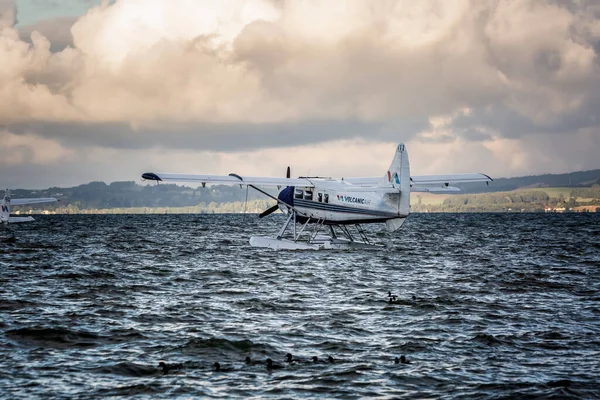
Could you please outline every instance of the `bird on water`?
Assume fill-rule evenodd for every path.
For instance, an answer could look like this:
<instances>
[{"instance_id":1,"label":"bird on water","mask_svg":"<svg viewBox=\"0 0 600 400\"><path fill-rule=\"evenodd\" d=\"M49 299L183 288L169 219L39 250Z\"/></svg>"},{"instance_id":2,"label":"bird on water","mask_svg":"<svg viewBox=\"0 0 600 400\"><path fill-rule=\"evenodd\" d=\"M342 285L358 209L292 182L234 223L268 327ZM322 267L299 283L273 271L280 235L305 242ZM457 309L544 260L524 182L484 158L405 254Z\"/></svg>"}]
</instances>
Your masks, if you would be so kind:
<instances>
[{"instance_id":1,"label":"bird on water","mask_svg":"<svg viewBox=\"0 0 600 400\"><path fill-rule=\"evenodd\" d=\"M264 362L257 360L253 360L248 356L246 356L245 359L245 363L248 365L256 365L263 364Z\"/></svg>"},{"instance_id":2,"label":"bird on water","mask_svg":"<svg viewBox=\"0 0 600 400\"><path fill-rule=\"evenodd\" d=\"M164 376L165 375L169 373L169 372L181 370L184 368L183 364L179 363L173 364L168 364L163 361L160 361L158 365L161 369Z\"/></svg>"},{"instance_id":3,"label":"bird on water","mask_svg":"<svg viewBox=\"0 0 600 400\"><path fill-rule=\"evenodd\" d=\"M233 368L229 367L222 368L219 362L215 362L213 365L215 372L229 372L233 371Z\"/></svg>"},{"instance_id":4,"label":"bird on water","mask_svg":"<svg viewBox=\"0 0 600 400\"><path fill-rule=\"evenodd\" d=\"M267 358L266 360L267 370L271 370L284 368L280 365L276 364L274 364L272 359L271 358Z\"/></svg>"},{"instance_id":5,"label":"bird on water","mask_svg":"<svg viewBox=\"0 0 600 400\"><path fill-rule=\"evenodd\" d=\"M397 364L401 363L404 364L410 364L410 362L403 354L400 358L396 357L395 356L394 363Z\"/></svg>"}]
</instances>

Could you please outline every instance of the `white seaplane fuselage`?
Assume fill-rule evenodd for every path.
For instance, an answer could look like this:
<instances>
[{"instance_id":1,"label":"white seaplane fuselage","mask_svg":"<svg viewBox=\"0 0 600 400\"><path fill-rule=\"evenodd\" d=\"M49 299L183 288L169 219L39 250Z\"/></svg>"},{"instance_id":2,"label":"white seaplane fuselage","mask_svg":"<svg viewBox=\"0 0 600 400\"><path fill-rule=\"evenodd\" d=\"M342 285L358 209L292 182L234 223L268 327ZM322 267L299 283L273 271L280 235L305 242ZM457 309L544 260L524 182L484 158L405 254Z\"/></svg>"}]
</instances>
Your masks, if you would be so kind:
<instances>
[{"instance_id":1,"label":"white seaplane fuselage","mask_svg":"<svg viewBox=\"0 0 600 400\"><path fill-rule=\"evenodd\" d=\"M390 219L407 217L407 215L400 214L398 205L400 194L400 190L393 188L373 188L355 187L340 180L318 178L314 179L307 178L313 183L314 187L293 187L293 197L289 203L287 197L284 201L280 193L279 199L294 207L299 217L309 218L322 221L326 224L350 224L384 222ZM287 214L288 208L280 202L280 209Z\"/></svg>"}]
</instances>

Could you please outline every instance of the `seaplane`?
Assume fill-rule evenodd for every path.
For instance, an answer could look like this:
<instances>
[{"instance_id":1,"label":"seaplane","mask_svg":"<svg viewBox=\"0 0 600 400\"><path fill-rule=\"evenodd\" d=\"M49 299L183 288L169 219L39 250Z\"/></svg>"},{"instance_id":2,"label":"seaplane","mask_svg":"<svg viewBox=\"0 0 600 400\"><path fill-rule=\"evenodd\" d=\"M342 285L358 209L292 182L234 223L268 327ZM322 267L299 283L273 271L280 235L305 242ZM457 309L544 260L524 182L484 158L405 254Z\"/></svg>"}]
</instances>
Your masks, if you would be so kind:
<instances>
[{"instance_id":1,"label":"seaplane","mask_svg":"<svg viewBox=\"0 0 600 400\"><path fill-rule=\"evenodd\" d=\"M30 222L36 220L30 216L22 217L10 216L11 210L11 206L18 206L36 204L57 202L57 198L31 198L11 199L10 190L6 188L4 197L1 206L0 223L5 226L11 223L15 223ZM14 235L12 233L8 236L0 236L0 239L5 240L14 239Z\"/></svg>"},{"instance_id":2,"label":"seaplane","mask_svg":"<svg viewBox=\"0 0 600 400\"><path fill-rule=\"evenodd\" d=\"M340 178L305 176L291 179L289 166L285 178L244 176L234 173L227 175L197 175L147 172L142 174L142 180L192 183L201 184L203 188L208 184L238 185L256 190L277 203L257 216L262 218L278 210L287 216L283 225L275 237L250 236L250 246L285 250L297 250L381 248L385 246L374 243L368 238L362 224L384 224L388 232L395 232L403 225L410 212L410 192L426 192L439 193L461 191L454 184L480 182L488 184L493 180L487 175L480 173L411 176L408 153L405 144L398 144L389 169L381 176L374 177ZM261 187L276 187L280 192L276 197Z\"/></svg>"}]
</instances>

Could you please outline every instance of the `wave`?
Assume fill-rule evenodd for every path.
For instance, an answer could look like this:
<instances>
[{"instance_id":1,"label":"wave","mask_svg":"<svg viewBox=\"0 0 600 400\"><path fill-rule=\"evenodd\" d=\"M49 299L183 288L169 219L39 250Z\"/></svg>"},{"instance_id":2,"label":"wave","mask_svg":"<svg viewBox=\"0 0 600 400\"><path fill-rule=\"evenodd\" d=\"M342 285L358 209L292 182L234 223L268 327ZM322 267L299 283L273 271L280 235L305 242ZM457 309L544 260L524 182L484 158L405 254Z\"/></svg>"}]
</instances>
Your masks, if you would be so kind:
<instances>
[{"instance_id":1,"label":"wave","mask_svg":"<svg viewBox=\"0 0 600 400\"><path fill-rule=\"evenodd\" d=\"M140 364L131 362L119 362L121 363L105 365L100 367L92 368L90 372L105 374L110 374L128 377L141 377L159 375L160 371L157 366L151 365Z\"/></svg>"},{"instance_id":2,"label":"wave","mask_svg":"<svg viewBox=\"0 0 600 400\"><path fill-rule=\"evenodd\" d=\"M6 337L16 342L26 346L60 348L85 348L111 344L116 344L143 339L145 336L138 332L129 330L123 331L112 331L110 335L102 335L92 332L80 330L76 330L60 327L53 328L45 327L28 327L24 328L10 330L6 332Z\"/></svg>"}]
</instances>

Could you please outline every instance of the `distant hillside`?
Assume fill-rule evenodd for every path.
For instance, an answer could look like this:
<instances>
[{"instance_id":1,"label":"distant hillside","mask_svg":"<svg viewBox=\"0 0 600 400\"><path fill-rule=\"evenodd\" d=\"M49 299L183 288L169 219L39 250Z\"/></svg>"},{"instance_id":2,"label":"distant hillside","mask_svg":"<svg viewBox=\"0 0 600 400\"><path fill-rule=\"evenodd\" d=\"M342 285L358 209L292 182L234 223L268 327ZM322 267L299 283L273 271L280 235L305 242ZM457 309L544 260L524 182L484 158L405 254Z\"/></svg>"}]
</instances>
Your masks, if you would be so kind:
<instances>
[{"instance_id":1,"label":"distant hillside","mask_svg":"<svg viewBox=\"0 0 600 400\"><path fill-rule=\"evenodd\" d=\"M125 182L114 182L108 185L103 182L93 182L69 188L52 187L44 190L31 190L17 189L11 191L13 198L36 197L57 197L61 202L57 204L45 205L44 209L52 210L57 208L64 209L69 212L76 212L80 210L99 209L134 208L149 207L153 208L168 207L185 207L196 206L202 203L206 205L212 204L213 208L218 204L246 201L246 188L242 189L238 186L230 186L220 185L195 189L174 184L146 185L139 185L132 181ZM250 189L248 193L248 201L269 199Z\"/></svg>"},{"instance_id":2,"label":"distant hillside","mask_svg":"<svg viewBox=\"0 0 600 400\"><path fill-rule=\"evenodd\" d=\"M488 185L476 184L471 184L455 185L461 189L462 193L476 193L509 191L522 188L557 187L590 187L594 184L600 184L600 169L586 171L581 171L563 174L549 174L530 176L507 178L494 178L494 181Z\"/></svg>"}]
</instances>

